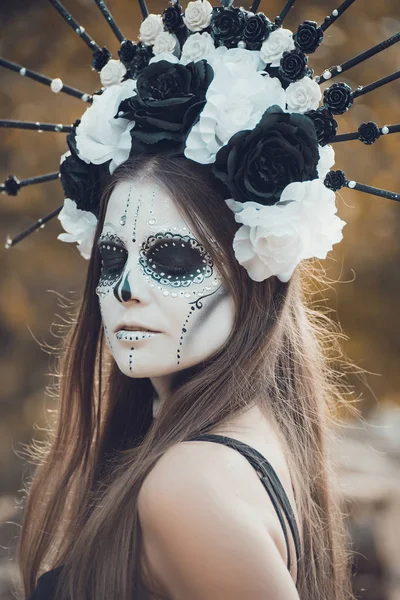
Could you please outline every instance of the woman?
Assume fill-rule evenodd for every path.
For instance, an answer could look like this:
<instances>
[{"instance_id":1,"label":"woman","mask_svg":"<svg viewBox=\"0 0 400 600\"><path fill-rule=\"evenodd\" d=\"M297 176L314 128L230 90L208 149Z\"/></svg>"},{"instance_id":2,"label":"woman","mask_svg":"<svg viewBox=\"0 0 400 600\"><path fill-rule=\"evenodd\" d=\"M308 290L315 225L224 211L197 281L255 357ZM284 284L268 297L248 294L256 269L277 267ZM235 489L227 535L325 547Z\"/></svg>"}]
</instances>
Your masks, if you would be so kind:
<instances>
[{"instance_id":1,"label":"woman","mask_svg":"<svg viewBox=\"0 0 400 600\"><path fill-rule=\"evenodd\" d=\"M236 260L231 245L237 226L209 169L181 158L159 156L129 159L115 171L103 197L83 298L60 361L60 413L46 459L36 472L28 498L18 557L28 594L32 593L39 563L54 568L43 576L31 598L110 598L231 598L333 599L350 597L342 519L326 452L328 416L326 402L335 395L332 374L323 359L322 344L327 328L305 304L301 281L308 273L304 262L286 284L273 277L261 282L254 282ZM248 446L253 462L241 447L212 443L217 440L186 441L200 433L224 435ZM70 588L58 575L65 575L69 567L76 587ZM287 520L282 504L295 513ZM156 415L152 417L154 400L159 400ZM169 276L177 285L160 282Z\"/></svg>"}]
</instances>

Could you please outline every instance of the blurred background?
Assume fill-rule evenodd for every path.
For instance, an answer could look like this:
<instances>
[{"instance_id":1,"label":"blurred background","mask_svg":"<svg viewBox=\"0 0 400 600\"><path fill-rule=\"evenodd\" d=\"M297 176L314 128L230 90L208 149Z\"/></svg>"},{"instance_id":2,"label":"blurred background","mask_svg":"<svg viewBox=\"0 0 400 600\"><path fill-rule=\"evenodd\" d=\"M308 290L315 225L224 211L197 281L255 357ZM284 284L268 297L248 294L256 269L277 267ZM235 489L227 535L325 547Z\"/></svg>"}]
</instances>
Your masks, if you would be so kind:
<instances>
[{"instance_id":1,"label":"blurred background","mask_svg":"<svg viewBox=\"0 0 400 600\"><path fill-rule=\"evenodd\" d=\"M400 205L395 202L345 189L337 193L338 215L345 220L344 239L325 262L329 278L341 280L326 292L327 303L348 338L341 341L348 357L368 373L363 376L348 376L354 391L352 400L363 416L355 421L345 413L344 440L333 450L338 458L347 521L355 552L353 580L356 596L365 600L400 600L400 321L399 317L400 267ZM57 401L45 393L55 367L49 346L57 346L65 313L59 299L78 300L88 266L75 247L55 239L63 231L57 218L9 250L3 248L7 236L13 237L64 202L60 182L54 181L22 189L16 197L0 195L0 332L0 600L12 599L11 583L16 574L13 557L21 514L16 507L23 481L32 468L20 453L26 443L42 437L47 413ZM86 46L46 0L0 0L0 56L89 93L100 88L99 75L90 69L91 55ZM327 67L339 64L400 31L400 6L398 0L358 0L327 31L322 45L308 62L318 75ZM66 95L52 93L49 88L0 67L0 118L71 124L85 112L86 104ZM65 134L0 129L0 182L13 173L20 179L57 171L61 154L66 151ZM337 169L344 168L347 178L400 193L399 134L383 136L371 147L355 141L335 145ZM338 117L341 133L356 131L361 122L374 121L380 126L400 122L400 79L357 99L348 114ZM105 45L117 59L118 42L92 0L63 0L66 7L101 47ZM335 79L349 83L353 90L400 69L400 43ZM290 11L284 26L294 31L305 18L319 23L339 5L339 0L302 0ZM107 4L127 39L137 40L141 14L136 2L125 0L107 0ZM285 0L264 0L259 7L271 20L282 10ZM156 0L148 0L149 12L161 14L167 4ZM247 0L242 5L249 10L252 3Z\"/></svg>"}]
</instances>

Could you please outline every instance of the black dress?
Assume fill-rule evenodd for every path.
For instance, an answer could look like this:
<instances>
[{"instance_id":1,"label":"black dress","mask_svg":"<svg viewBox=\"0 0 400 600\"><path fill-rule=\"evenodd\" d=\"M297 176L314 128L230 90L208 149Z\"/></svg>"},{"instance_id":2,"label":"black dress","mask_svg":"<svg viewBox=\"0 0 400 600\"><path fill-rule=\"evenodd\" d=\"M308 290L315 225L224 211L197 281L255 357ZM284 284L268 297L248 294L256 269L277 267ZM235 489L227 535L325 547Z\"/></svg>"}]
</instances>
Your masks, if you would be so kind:
<instances>
[{"instance_id":1,"label":"black dress","mask_svg":"<svg viewBox=\"0 0 400 600\"><path fill-rule=\"evenodd\" d=\"M287 551L287 567L289 571L291 565L290 556L290 552L288 534L282 511L286 517L294 540L297 564L297 570L296 587L298 582L301 563L300 539L295 517L290 502L282 485L275 471L270 463L262 454L252 447L238 440L225 436L214 434L207 434L199 436L193 436L184 441L206 441L219 443L230 447L240 452L249 462L259 474L261 481L265 488L272 502L282 527L285 539ZM28 600L56 600L54 594L58 577L62 569L62 565L45 573L39 577L37 586Z\"/></svg>"}]
</instances>

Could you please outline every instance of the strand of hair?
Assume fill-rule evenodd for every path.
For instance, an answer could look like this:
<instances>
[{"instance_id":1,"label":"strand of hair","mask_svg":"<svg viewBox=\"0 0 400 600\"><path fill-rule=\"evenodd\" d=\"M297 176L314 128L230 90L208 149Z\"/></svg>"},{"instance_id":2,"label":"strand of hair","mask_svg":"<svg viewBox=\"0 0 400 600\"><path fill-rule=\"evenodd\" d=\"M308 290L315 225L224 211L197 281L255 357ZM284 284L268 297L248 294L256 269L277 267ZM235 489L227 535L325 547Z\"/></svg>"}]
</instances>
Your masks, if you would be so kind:
<instances>
[{"instance_id":1,"label":"strand of hair","mask_svg":"<svg viewBox=\"0 0 400 600\"><path fill-rule=\"evenodd\" d=\"M330 143L342 142L346 141L357 140L362 141L359 136L359 131L349 133L337 135ZM380 135L386 135L396 133L400 133L400 123L395 125L386 125L380 128L379 127Z\"/></svg>"},{"instance_id":2,"label":"strand of hair","mask_svg":"<svg viewBox=\"0 0 400 600\"><path fill-rule=\"evenodd\" d=\"M91 103L93 99L92 96L70 86L66 85L59 79L52 79L22 66L0 57L0 66L18 73L23 77L27 77L50 87L54 93L62 92L86 102ZM55 83L58 83L58 88L54 88Z\"/></svg>"},{"instance_id":3,"label":"strand of hair","mask_svg":"<svg viewBox=\"0 0 400 600\"><path fill-rule=\"evenodd\" d=\"M13 120L0 120L0 128L7 128L29 130L34 130L40 132L48 131L51 132L58 132L69 133L73 131L73 126L68 125L33 122Z\"/></svg>"},{"instance_id":4,"label":"strand of hair","mask_svg":"<svg viewBox=\"0 0 400 600\"><path fill-rule=\"evenodd\" d=\"M381 197L388 199L394 200L400 202L400 194L379 188L377 188L367 185L354 181L350 181L346 180L345 186L351 189Z\"/></svg>"},{"instance_id":5,"label":"strand of hair","mask_svg":"<svg viewBox=\"0 0 400 600\"><path fill-rule=\"evenodd\" d=\"M385 85L399 78L400 76L400 70L399 70L391 74L372 83L365 86L359 86L353 93L353 97L356 98L360 96L364 95Z\"/></svg>"},{"instance_id":6,"label":"strand of hair","mask_svg":"<svg viewBox=\"0 0 400 600\"><path fill-rule=\"evenodd\" d=\"M320 26L323 31L327 31L325 30L336 21L339 17L341 15L352 5L355 0L345 0L338 8L333 10L331 14L325 18L324 22Z\"/></svg>"},{"instance_id":7,"label":"strand of hair","mask_svg":"<svg viewBox=\"0 0 400 600\"><path fill-rule=\"evenodd\" d=\"M117 38L121 44L126 38L122 33L103 0L94 0L97 6L110 26L113 32Z\"/></svg>"},{"instance_id":8,"label":"strand of hair","mask_svg":"<svg viewBox=\"0 0 400 600\"><path fill-rule=\"evenodd\" d=\"M350 69L375 55L400 41L400 31L398 33L383 41L360 54L352 58L340 65L335 66L325 70L323 74L317 78L317 82L320 84Z\"/></svg>"},{"instance_id":9,"label":"strand of hair","mask_svg":"<svg viewBox=\"0 0 400 600\"><path fill-rule=\"evenodd\" d=\"M289 12L293 6L295 2L295 0L287 0L286 3L281 12L274 20L275 24L279 26L282 26L284 20Z\"/></svg>"},{"instance_id":10,"label":"strand of hair","mask_svg":"<svg viewBox=\"0 0 400 600\"><path fill-rule=\"evenodd\" d=\"M86 33L85 28L80 25L65 8L58 0L48 0L67 23L84 42L90 49L93 53L94 52L101 49L99 47L90 35Z\"/></svg>"},{"instance_id":11,"label":"strand of hair","mask_svg":"<svg viewBox=\"0 0 400 600\"><path fill-rule=\"evenodd\" d=\"M35 231L39 229L44 227L46 223L55 217L62 210L63 206L60 206L49 214L42 218L37 221L28 228L14 238L7 237L5 246L6 250L15 245Z\"/></svg>"},{"instance_id":12,"label":"strand of hair","mask_svg":"<svg viewBox=\"0 0 400 600\"><path fill-rule=\"evenodd\" d=\"M149 14L149 13L145 0L138 0L139 6L141 10L143 18L144 20Z\"/></svg>"}]
</instances>

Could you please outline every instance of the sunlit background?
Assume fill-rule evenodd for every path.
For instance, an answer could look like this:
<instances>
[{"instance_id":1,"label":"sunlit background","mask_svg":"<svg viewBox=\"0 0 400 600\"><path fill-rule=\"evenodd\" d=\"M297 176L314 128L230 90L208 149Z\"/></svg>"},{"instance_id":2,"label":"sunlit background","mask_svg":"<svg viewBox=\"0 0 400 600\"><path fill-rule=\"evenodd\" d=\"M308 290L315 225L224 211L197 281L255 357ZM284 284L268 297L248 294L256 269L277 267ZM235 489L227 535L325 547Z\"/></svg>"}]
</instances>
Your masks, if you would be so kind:
<instances>
[{"instance_id":1,"label":"sunlit background","mask_svg":"<svg viewBox=\"0 0 400 600\"><path fill-rule=\"evenodd\" d=\"M400 600L400 405L400 203L345 189L337 193L338 215L345 220L344 239L325 262L330 278L342 280L325 294L348 339L342 342L348 357L369 373L363 378L349 376L364 422L349 422L340 450L341 476L349 516L348 523L357 553L354 568L354 588L357 598L368 600ZM0 195L0 250L1 254L0 305L1 350L0 361L0 600L11 600L10 583L15 572L12 560L21 516L15 505L23 480L32 469L20 455L23 445L42 436L47 411L57 402L46 394L55 363L45 345L57 346L65 312L60 305L60 295L72 299L79 298L88 265L74 246L56 240L62 229L57 218L9 250L3 248L7 236L13 237L64 202L60 182L54 181L22 189L16 197ZM0 0L0 56L89 93L100 87L98 74L90 69L91 51L46 0ZM356 55L399 31L400 7L398 0L358 0L327 31L322 45L308 62L317 74ZM0 67L0 118L72 124L87 108L83 102L63 94L54 94L47 87ZM65 134L0 129L0 183L11 173L22 179L59 170L60 155L66 151ZM383 136L371 147L356 141L336 144L336 168L346 171L347 178L400 193L399 134ZM348 114L338 117L341 133L356 131L361 122L374 121L379 127L400 122L400 79L357 99ZM63 0L66 7L101 47L105 45L117 59L118 42L92 0ZM399 43L334 80L346 82L354 89L372 82L399 69L400 49ZM320 22L339 4L333 0L299 0L284 23L293 32L304 19ZM107 0L107 4L127 39L136 40L142 16L134 0ZM271 20L281 11L285 0L264 0L259 7ZM148 0L149 12L161 14L167 4L156 0ZM246 0L242 5L248 10L252 4Z\"/></svg>"}]
</instances>

